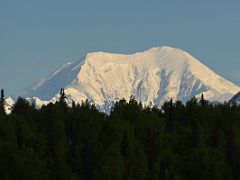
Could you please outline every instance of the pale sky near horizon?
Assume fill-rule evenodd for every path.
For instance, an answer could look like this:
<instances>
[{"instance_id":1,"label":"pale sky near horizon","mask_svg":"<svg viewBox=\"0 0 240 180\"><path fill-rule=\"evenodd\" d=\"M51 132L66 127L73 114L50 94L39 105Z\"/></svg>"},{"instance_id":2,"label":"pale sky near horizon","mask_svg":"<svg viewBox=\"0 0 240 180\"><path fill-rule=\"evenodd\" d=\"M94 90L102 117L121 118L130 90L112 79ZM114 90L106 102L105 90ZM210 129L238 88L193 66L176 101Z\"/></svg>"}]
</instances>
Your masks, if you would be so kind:
<instances>
[{"instance_id":1,"label":"pale sky near horizon","mask_svg":"<svg viewBox=\"0 0 240 180\"><path fill-rule=\"evenodd\" d=\"M0 87L6 90L7 95L13 94L18 92L38 79L51 73L62 65L70 61L74 61L79 59L89 52L102 50L103 51L119 53L131 53L148 49L155 46L166 45L179 48L188 52L217 73L227 79L240 86L240 1L236 0L203 0L199 1L195 0L123 0L119 1L113 0L9 0L0 0Z\"/></svg>"}]
</instances>

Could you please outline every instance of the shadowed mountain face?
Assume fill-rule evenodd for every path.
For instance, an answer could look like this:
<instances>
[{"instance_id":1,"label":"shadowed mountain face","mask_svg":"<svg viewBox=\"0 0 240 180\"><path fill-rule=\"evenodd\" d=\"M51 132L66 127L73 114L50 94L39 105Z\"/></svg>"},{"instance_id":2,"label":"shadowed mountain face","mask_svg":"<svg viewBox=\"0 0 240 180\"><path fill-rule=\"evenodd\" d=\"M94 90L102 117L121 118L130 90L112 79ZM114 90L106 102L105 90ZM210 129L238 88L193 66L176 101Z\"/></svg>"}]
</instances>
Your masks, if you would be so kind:
<instances>
[{"instance_id":1,"label":"shadowed mountain face","mask_svg":"<svg viewBox=\"0 0 240 180\"><path fill-rule=\"evenodd\" d=\"M199 96L204 93L205 98L211 101L217 101L221 102L229 100L235 94L240 90L240 88L216 74L211 70L189 54L179 49L164 46L162 47L156 47L149 50L128 55L124 54L117 54L101 52L88 53L85 58L77 62L72 63L68 63L48 77L43 78L24 90L20 95L24 97L37 97L43 100L52 101L56 96L61 88L65 88L65 93L71 97L75 101L80 102L86 99L92 99L99 107L107 107L114 102L120 99L124 98L128 100L131 95L144 104L152 103L160 105L166 100L170 98L176 99L185 102L195 96Z\"/></svg>"},{"instance_id":2,"label":"shadowed mountain face","mask_svg":"<svg viewBox=\"0 0 240 180\"><path fill-rule=\"evenodd\" d=\"M233 96L230 100L229 103L234 104L240 104L240 92L239 92Z\"/></svg>"},{"instance_id":3,"label":"shadowed mountain face","mask_svg":"<svg viewBox=\"0 0 240 180\"><path fill-rule=\"evenodd\" d=\"M48 100L49 100L56 95L56 94L62 87L66 87L68 85L75 79L79 72L81 67L81 62L84 62L82 61L78 61L71 63L71 62L64 65L58 70L51 74L50 76L44 77L32 85L23 90L24 91L19 94L20 95L24 97L37 97L41 99Z\"/></svg>"}]
</instances>

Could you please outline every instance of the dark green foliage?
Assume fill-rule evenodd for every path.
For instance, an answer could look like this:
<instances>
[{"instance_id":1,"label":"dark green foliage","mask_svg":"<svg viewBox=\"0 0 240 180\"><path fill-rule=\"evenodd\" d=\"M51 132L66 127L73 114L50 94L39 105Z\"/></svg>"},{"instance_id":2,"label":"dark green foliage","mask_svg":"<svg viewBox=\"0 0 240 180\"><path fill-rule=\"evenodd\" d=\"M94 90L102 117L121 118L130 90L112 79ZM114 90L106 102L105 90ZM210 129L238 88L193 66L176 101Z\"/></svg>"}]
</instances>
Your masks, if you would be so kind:
<instances>
[{"instance_id":1,"label":"dark green foliage","mask_svg":"<svg viewBox=\"0 0 240 180\"><path fill-rule=\"evenodd\" d=\"M4 91L2 88L1 92L0 101L0 113L4 113Z\"/></svg>"},{"instance_id":2,"label":"dark green foliage","mask_svg":"<svg viewBox=\"0 0 240 180\"><path fill-rule=\"evenodd\" d=\"M116 103L109 115L97 111L95 106L88 101L84 102L80 105L73 102L71 108L66 105L66 96L63 89L61 89L59 102L45 106L37 110L24 99L19 98L13 107L11 115L7 115L4 111L4 92L1 93L0 128L0 179L78 179L89 180L96 179L113 180L134 179L138 180L145 179L212 179L239 179L240 175L240 106L225 104L213 105L205 100L203 94L199 102L195 97L184 105L179 101L175 102L171 100L165 103L161 109L149 106L144 107L131 96L129 103L123 99Z\"/></svg>"},{"instance_id":3,"label":"dark green foliage","mask_svg":"<svg viewBox=\"0 0 240 180\"><path fill-rule=\"evenodd\" d=\"M1 90L1 98L0 98L3 102L5 95L4 94L4 90L2 88Z\"/></svg>"}]
</instances>

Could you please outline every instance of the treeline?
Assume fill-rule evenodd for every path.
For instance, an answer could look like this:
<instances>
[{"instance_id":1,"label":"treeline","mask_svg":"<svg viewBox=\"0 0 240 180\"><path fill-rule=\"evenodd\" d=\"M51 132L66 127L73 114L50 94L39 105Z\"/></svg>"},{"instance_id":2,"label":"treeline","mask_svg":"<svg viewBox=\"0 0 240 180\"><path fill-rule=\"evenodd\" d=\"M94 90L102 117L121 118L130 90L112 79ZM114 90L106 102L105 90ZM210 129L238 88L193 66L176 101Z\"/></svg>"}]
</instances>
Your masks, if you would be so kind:
<instances>
[{"instance_id":1,"label":"treeline","mask_svg":"<svg viewBox=\"0 0 240 180\"><path fill-rule=\"evenodd\" d=\"M169 101L164 103L161 109L154 107L144 107L132 97L129 102L121 100L115 104L109 115L99 112L96 107L87 101L80 105L73 103L71 107L67 106L62 93L60 101L54 104L51 103L38 109L28 103L25 99L19 98L13 107L11 114L7 115L3 109L4 98L0 102L0 179L25 179L62 179L66 180L77 179L87 180L98 179L108 180L149 179L164 180L169 179L183 180L229 179L240 179L240 106L225 104L212 105L202 98L199 102L195 97L184 105L180 102Z\"/></svg>"}]
</instances>

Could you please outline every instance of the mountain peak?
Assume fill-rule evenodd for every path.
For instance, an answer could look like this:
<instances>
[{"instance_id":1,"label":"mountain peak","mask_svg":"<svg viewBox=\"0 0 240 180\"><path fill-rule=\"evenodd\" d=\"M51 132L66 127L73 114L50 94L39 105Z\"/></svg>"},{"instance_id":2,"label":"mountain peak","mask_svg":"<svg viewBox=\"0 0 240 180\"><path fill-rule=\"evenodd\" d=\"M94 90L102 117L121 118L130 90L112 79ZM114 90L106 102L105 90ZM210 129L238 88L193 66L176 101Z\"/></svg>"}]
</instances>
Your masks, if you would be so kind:
<instances>
[{"instance_id":1,"label":"mountain peak","mask_svg":"<svg viewBox=\"0 0 240 180\"><path fill-rule=\"evenodd\" d=\"M183 50L166 46L160 46L132 54L118 54L99 51L97 52L88 53L82 60L72 63L68 63L51 75L44 78L28 88L21 94L25 97L37 97L44 100L50 100L56 96L60 88L65 88L66 93L74 100L78 102L87 99L93 100L97 105L105 107L106 103L111 103L123 98L129 99L131 95L144 104L151 103L161 105L166 99L173 98L185 102L195 96L200 96L203 92L205 97L209 100L222 102L227 100L239 91L239 87L235 85L216 74L210 69L201 63L195 58Z\"/></svg>"},{"instance_id":2,"label":"mountain peak","mask_svg":"<svg viewBox=\"0 0 240 180\"><path fill-rule=\"evenodd\" d=\"M149 51L154 50L157 51L155 50L160 51L165 51L178 50L176 51L180 50L180 49L168 46L156 46L151 48L145 51Z\"/></svg>"}]
</instances>

